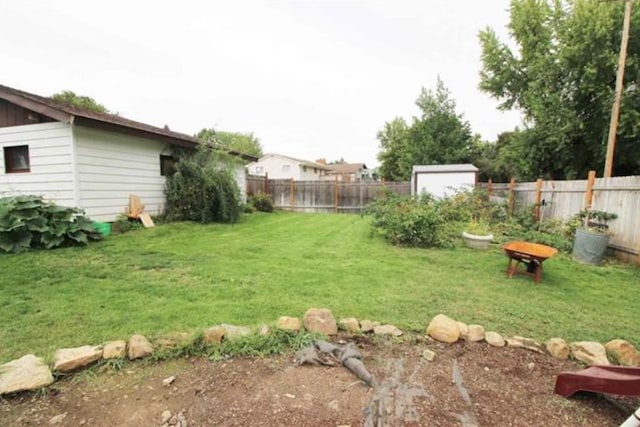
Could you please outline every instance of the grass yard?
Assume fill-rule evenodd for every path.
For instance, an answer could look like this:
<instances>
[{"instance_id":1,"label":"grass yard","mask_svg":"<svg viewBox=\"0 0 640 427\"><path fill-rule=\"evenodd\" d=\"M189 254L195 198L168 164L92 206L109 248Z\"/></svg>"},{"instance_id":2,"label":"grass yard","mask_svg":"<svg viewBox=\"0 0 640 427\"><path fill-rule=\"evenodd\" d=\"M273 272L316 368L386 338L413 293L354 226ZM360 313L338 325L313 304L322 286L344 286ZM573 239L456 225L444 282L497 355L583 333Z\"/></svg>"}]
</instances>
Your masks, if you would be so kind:
<instances>
[{"instance_id":1,"label":"grass yard","mask_svg":"<svg viewBox=\"0 0 640 427\"><path fill-rule=\"evenodd\" d=\"M86 248L69 248L50 251L0 256L0 363L32 352L51 359L55 348L101 343L113 339L125 339L134 332L154 337L173 332L193 331L219 323L254 325L273 322L281 315L301 316L308 307L329 307L337 318L351 316L395 323L398 327L422 331L433 316L441 312L466 323L478 323L503 333L524 335L543 340L556 335L571 340L592 340L627 339L640 348L640 313L633 305L640 289L640 268L614 264L598 267L583 266L561 255L546 262L543 282L539 287L528 277L505 278L506 258L497 246L488 252L476 252L462 248L429 250L392 247L370 232L367 220L355 215L281 213L250 215L237 225L172 224L112 237Z\"/></svg>"}]
</instances>

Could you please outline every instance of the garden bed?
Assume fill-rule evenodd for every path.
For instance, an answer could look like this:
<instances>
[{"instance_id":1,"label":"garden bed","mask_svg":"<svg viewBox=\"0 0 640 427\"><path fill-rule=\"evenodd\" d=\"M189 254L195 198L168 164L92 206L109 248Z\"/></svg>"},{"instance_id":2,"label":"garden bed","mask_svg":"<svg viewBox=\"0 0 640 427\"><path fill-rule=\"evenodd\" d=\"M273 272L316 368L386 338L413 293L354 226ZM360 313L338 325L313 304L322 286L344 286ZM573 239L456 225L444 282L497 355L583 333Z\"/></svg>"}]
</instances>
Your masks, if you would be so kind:
<instances>
[{"instance_id":1,"label":"garden bed","mask_svg":"<svg viewBox=\"0 0 640 427\"><path fill-rule=\"evenodd\" d=\"M235 358L214 363L202 358L186 358L151 364L142 362L126 364L121 371L90 371L56 383L46 394L23 394L0 401L0 417L10 425L47 424L54 417L63 418L60 425L161 425L163 411L169 411L173 417L179 414L191 425L361 425L373 397L372 391L358 383L348 371L340 367L293 366L293 354L288 353L280 356L264 358ZM576 370L581 367L573 361L561 361L522 349L491 347L484 343L458 343L449 345L433 342L420 335L400 341L354 337L367 366L389 391L385 414L387 425L427 425L442 426L461 425L463 420L481 425L514 425L615 426L622 422L640 402L636 399L607 399L594 395L580 395L569 400L553 394L555 376L562 370ZM467 390L470 401L466 403L460 389L453 380L454 364L459 371L462 387ZM436 352L435 361L427 362L420 355L428 348ZM173 375L177 377L171 386L163 386L163 379Z\"/></svg>"}]
</instances>

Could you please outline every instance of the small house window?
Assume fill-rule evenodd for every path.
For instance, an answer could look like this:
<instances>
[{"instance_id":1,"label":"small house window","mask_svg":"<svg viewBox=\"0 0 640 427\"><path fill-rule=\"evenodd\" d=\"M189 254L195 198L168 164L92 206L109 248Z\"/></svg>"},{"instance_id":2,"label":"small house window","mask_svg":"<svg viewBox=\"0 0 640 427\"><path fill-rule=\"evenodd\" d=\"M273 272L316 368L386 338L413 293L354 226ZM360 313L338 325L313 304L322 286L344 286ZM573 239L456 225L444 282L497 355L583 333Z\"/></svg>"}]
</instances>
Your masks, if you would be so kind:
<instances>
[{"instance_id":1,"label":"small house window","mask_svg":"<svg viewBox=\"0 0 640 427\"><path fill-rule=\"evenodd\" d=\"M316 168L315 167L313 171L315 175L316 174L318 173L318 169Z\"/></svg>"},{"instance_id":2,"label":"small house window","mask_svg":"<svg viewBox=\"0 0 640 427\"><path fill-rule=\"evenodd\" d=\"M283 165L282 167L282 171L283 173L287 173L290 172L290 165Z\"/></svg>"},{"instance_id":3,"label":"small house window","mask_svg":"<svg viewBox=\"0 0 640 427\"><path fill-rule=\"evenodd\" d=\"M256 174L260 174L263 173L263 166L256 166L255 169Z\"/></svg>"},{"instance_id":4,"label":"small house window","mask_svg":"<svg viewBox=\"0 0 640 427\"><path fill-rule=\"evenodd\" d=\"M307 166L303 166L303 172L307 172Z\"/></svg>"},{"instance_id":5,"label":"small house window","mask_svg":"<svg viewBox=\"0 0 640 427\"><path fill-rule=\"evenodd\" d=\"M160 155L160 176L169 176L173 175L176 171L175 165L176 161L173 156L165 155Z\"/></svg>"},{"instance_id":6,"label":"small house window","mask_svg":"<svg viewBox=\"0 0 640 427\"><path fill-rule=\"evenodd\" d=\"M19 173L30 172L30 165L29 150L27 144L22 146L4 147L5 173Z\"/></svg>"}]
</instances>

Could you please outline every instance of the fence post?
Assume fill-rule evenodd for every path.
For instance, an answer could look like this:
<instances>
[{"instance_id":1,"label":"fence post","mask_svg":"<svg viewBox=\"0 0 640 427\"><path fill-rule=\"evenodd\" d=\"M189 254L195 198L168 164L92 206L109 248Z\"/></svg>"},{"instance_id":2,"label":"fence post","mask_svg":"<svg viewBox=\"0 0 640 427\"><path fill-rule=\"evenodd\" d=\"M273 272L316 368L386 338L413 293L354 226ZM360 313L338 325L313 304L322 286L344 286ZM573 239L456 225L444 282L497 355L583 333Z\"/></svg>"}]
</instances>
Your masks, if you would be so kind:
<instances>
[{"instance_id":1,"label":"fence post","mask_svg":"<svg viewBox=\"0 0 640 427\"><path fill-rule=\"evenodd\" d=\"M338 177L336 174L334 182L334 208L336 214L338 211L339 194L338 191Z\"/></svg>"},{"instance_id":2,"label":"fence post","mask_svg":"<svg viewBox=\"0 0 640 427\"><path fill-rule=\"evenodd\" d=\"M515 178L511 177L509 185L509 199L508 203L509 209L509 213L512 217L514 213L515 201Z\"/></svg>"},{"instance_id":3,"label":"fence post","mask_svg":"<svg viewBox=\"0 0 640 427\"><path fill-rule=\"evenodd\" d=\"M543 180L539 177L536 182L535 207L534 216L536 221L539 221L540 217L541 195Z\"/></svg>"},{"instance_id":4,"label":"fence post","mask_svg":"<svg viewBox=\"0 0 640 427\"><path fill-rule=\"evenodd\" d=\"M268 172L265 172L264 190L264 192L267 196L269 194L268 189Z\"/></svg>"},{"instance_id":5,"label":"fence post","mask_svg":"<svg viewBox=\"0 0 640 427\"><path fill-rule=\"evenodd\" d=\"M492 191L492 179L490 178L488 179L487 188L487 192L489 197L491 197Z\"/></svg>"},{"instance_id":6,"label":"fence post","mask_svg":"<svg viewBox=\"0 0 640 427\"><path fill-rule=\"evenodd\" d=\"M295 204L295 196L294 181L292 177L290 180L290 206L292 211L294 210Z\"/></svg>"},{"instance_id":7,"label":"fence post","mask_svg":"<svg viewBox=\"0 0 640 427\"><path fill-rule=\"evenodd\" d=\"M596 171L592 170L590 172L589 170L585 197L585 209L590 210L592 206L593 198L593 188L596 176Z\"/></svg>"},{"instance_id":8,"label":"fence post","mask_svg":"<svg viewBox=\"0 0 640 427\"><path fill-rule=\"evenodd\" d=\"M359 182L359 211L362 212L363 208L363 182L361 179Z\"/></svg>"}]
</instances>

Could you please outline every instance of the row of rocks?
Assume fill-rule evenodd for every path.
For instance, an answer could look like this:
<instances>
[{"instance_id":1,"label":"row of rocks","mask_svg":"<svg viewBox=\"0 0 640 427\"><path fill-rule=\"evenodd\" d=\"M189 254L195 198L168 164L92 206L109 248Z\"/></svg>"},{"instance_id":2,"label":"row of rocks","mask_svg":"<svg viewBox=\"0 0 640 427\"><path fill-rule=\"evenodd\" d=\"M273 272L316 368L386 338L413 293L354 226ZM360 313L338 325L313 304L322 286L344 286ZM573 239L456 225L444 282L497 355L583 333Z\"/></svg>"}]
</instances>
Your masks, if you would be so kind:
<instances>
[{"instance_id":1,"label":"row of rocks","mask_svg":"<svg viewBox=\"0 0 640 427\"><path fill-rule=\"evenodd\" d=\"M485 342L492 346L499 347L509 346L547 354L559 359L566 359L571 356L578 360L588 364L610 364L607 354L617 363L627 366L640 366L640 354L629 342L619 339L613 340L604 345L596 342L581 341L568 344L561 338L552 338L543 345L529 338L519 336L505 337L494 331L486 331L483 326L456 321L443 314L439 314L431 320L426 330L427 335L440 342L453 343L461 339L470 342ZM131 360L147 357L153 354L154 348L146 337L134 334L128 341L111 341L99 346L85 346L74 348L58 349L55 354L54 370L61 373L69 373L89 365L101 359L120 359L126 357ZM280 317L274 326L279 329L297 332L303 328L310 332L331 336L342 330L348 333L372 333L378 335L400 336L404 333L396 326L369 320L359 320L355 318L344 318L337 322L329 309L323 308L312 308L306 311L302 319L286 316ZM0 395L27 390L33 390L50 385L54 380L51 370L40 358L30 354L0 366ZM219 343L223 340L233 341L253 332L249 327L221 324L203 330L203 342L208 345ZM264 336L270 332L270 328L265 325L259 328L259 333Z\"/></svg>"},{"instance_id":2,"label":"row of rocks","mask_svg":"<svg viewBox=\"0 0 640 427\"><path fill-rule=\"evenodd\" d=\"M519 336L505 337L494 331L485 331L484 326L472 324L468 325L454 320L443 314L437 314L429 324L426 331L429 336L435 340L447 343L453 343L461 339L470 342L486 341L489 345L500 347L507 346L526 349L540 353L547 353L555 358L563 360L572 357L587 364L598 364L607 365L611 364L608 355L613 360L623 366L640 366L640 354L630 342L618 338L603 345L597 342L586 341L574 342L569 344L561 338L556 337L548 340L543 345L529 338Z\"/></svg>"},{"instance_id":3,"label":"row of rocks","mask_svg":"<svg viewBox=\"0 0 640 427\"><path fill-rule=\"evenodd\" d=\"M304 315L302 321L298 318L294 317L284 316L280 317L276 323L276 328L296 332L300 331L304 325L304 329L312 333L320 333L329 336L337 334L339 329L348 333L373 333L379 335L389 335L398 336L402 335L402 331L394 325L386 324L369 320L363 320L359 321L355 318L342 318L337 323L330 310L323 308L310 308Z\"/></svg>"},{"instance_id":4,"label":"row of rocks","mask_svg":"<svg viewBox=\"0 0 640 427\"><path fill-rule=\"evenodd\" d=\"M89 365L101 359L110 359L127 358L131 360L150 356L153 352L153 347L147 338L141 335L133 335L128 342L122 341L111 341L103 345L92 346L88 345L74 348L64 348L56 350L53 370L62 373L69 373ZM54 378L51 369L42 359L30 354L0 366L0 395L29 390L35 390L53 384Z\"/></svg>"}]
</instances>

